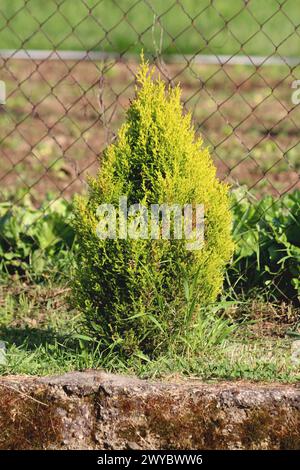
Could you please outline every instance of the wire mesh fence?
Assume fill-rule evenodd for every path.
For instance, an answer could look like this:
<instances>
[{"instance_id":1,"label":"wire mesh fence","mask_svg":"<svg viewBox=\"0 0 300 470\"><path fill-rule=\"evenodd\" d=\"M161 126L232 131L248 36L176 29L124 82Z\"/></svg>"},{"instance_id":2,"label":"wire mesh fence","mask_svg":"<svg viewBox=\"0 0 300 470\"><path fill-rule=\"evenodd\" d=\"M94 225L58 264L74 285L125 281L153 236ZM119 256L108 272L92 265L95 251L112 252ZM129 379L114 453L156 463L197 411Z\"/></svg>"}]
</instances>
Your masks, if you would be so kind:
<instances>
[{"instance_id":1,"label":"wire mesh fence","mask_svg":"<svg viewBox=\"0 0 300 470\"><path fill-rule=\"evenodd\" d=\"M103 150L115 137L130 102L134 95L134 79L142 50L165 80L172 85L181 83L184 108L192 113L194 125L211 150L219 178L229 182L233 187L242 186L257 199L268 193L277 199L300 186L299 176L300 160L300 96L298 92L300 64L300 10L297 1L271 0L263 3L256 0L223 1L205 0L198 1L102 0L57 0L47 3L36 0L12 0L2 2L0 14L1 80L5 84L6 98L0 108L0 143L1 147L0 176L0 197L2 201L13 200L15 206L30 197L36 207L47 200L49 206L59 198L70 200L73 194L84 191L87 173L95 174Z\"/></svg>"}]
</instances>

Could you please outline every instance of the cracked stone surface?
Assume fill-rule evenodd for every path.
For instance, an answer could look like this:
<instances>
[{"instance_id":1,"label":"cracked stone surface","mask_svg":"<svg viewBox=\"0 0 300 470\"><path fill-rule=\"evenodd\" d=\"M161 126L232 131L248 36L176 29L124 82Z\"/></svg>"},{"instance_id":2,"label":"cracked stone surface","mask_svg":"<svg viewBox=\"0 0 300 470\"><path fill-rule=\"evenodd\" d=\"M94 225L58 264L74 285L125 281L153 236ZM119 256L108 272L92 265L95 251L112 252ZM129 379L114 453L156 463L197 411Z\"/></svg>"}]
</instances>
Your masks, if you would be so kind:
<instances>
[{"instance_id":1,"label":"cracked stone surface","mask_svg":"<svg viewBox=\"0 0 300 470\"><path fill-rule=\"evenodd\" d=\"M90 370L83 372L72 372L60 376L46 377L9 376L0 378L0 449L187 449L300 449L300 385L258 384L242 382L222 382L210 384L195 380L184 380L156 382Z\"/></svg>"}]
</instances>

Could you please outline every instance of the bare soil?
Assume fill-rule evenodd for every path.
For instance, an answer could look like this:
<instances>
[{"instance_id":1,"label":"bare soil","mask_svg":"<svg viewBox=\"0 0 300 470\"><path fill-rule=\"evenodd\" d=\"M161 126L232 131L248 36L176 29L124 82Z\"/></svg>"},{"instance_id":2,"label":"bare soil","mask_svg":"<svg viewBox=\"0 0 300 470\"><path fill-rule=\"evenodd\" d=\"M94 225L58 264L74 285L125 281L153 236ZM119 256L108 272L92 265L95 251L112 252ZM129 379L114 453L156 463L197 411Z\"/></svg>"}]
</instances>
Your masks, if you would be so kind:
<instances>
[{"instance_id":1,"label":"bare soil","mask_svg":"<svg viewBox=\"0 0 300 470\"><path fill-rule=\"evenodd\" d=\"M5 199L8 193L20 194L20 199L26 191L39 203L50 192L52 197L62 196L68 199L75 193L84 191L87 173L95 174L104 148L114 137L134 94L134 75L137 63L110 61L102 64L93 62L27 61L8 59L0 62L2 80L6 82L8 102L0 107L0 198ZM173 65L161 64L157 66L163 76L173 84L180 82L185 109L192 112L195 126L211 149L219 177L234 185L246 185L255 195L271 194L278 196L299 187L300 149L300 109L291 102L292 90L291 85L298 71L283 67L256 67L191 65L184 63Z\"/></svg>"}]
</instances>

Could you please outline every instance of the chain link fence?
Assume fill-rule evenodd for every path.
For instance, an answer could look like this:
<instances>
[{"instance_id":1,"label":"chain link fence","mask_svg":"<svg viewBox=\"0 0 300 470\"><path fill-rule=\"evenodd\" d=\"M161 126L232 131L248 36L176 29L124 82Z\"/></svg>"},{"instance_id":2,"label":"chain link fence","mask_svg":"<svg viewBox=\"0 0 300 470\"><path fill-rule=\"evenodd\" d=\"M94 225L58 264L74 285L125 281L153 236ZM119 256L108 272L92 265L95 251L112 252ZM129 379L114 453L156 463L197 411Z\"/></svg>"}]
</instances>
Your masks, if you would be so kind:
<instances>
[{"instance_id":1,"label":"chain link fence","mask_svg":"<svg viewBox=\"0 0 300 470\"><path fill-rule=\"evenodd\" d=\"M36 207L47 199L50 205L59 198L70 200L74 193L85 191L86 173L95 174L103 150L115 137L130 102L134 95L134 78L141 50L165 80L173 85L180 82L185 109L191 112L195 126L211 149L219 178L228 182L234 187L243 187L257 199L269 193L276 199L300 187L299 177L300 159L300 96L298 92L300 64L300 9L297 1L271 0L264 2L253 0L222 1L208 0L195 1L105 0L58 0L47 2L36 0L3 0L0 11L0 46L1 82L5 84L6 100L0 106L0 197L2 201L12 200L16 205L30 197Z\"/></svg>"}]
</instances>

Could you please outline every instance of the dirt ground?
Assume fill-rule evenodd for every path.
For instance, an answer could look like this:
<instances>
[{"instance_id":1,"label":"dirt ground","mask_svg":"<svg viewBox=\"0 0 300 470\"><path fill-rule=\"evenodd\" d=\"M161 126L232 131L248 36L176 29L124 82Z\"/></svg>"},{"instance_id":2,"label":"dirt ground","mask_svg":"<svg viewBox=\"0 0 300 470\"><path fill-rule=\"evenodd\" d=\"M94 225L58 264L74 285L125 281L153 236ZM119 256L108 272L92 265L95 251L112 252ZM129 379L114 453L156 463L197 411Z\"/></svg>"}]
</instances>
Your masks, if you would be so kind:
<instances>
[{"instance_id":1,"label":"dirt ground","mask_svg":"<svg viewBox=\"0 0 300 470\"><path fill-rule=\"evenodd\" d=\"M138 64L130 62L110 61L105 63L48 61L44 62L25 61L9 59L0 61L1 79L6 82L7 96L6 104L0 106L0 199L5 199L12 193L20 199L28 192L39 203L45 196L70 198L73 194L84 190L87 173L94 174L98 165L97 161L105 147L113 138L124 118L127 107L134 94L134 74ZM300 107L292 103L292 83L297 77L297 71L284 66L276 67L223 66L192 65L184 63L174 65L158 64L161 74L173 84L180 82L185 109L192 112L195 127L210 147L217 168L218 176L233 185L246 185L252 193L257 195L270 194L277 196L299 187L300 149Z\"/></svg>"}]
</instances>

